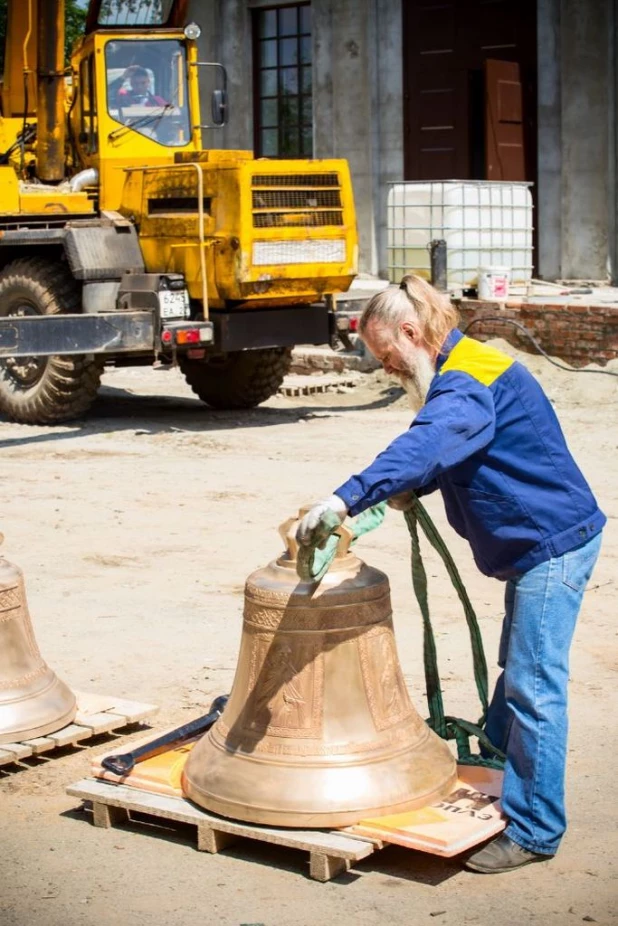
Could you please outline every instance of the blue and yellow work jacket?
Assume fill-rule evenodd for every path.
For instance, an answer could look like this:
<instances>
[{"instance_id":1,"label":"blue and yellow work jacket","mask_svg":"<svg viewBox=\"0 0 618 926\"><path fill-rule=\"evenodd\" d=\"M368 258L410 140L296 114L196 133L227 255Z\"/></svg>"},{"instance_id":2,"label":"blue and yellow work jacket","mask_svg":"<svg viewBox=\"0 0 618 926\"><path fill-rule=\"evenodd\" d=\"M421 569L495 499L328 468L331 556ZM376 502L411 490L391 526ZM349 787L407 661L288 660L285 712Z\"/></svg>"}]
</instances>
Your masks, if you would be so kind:
<instances>
[{"instance_id":1,"label":"blue and yellow work jacket","mask_svg":"<svg viewBox=\"0 0 618 926\"><path fill-rule=\"evenodd\" d=\"M426 402L407 432L395 439L369 467L334 491L347 505L352 516L399 493L414 490L420 496L439 488L443 496L448 520L457 533L469 541L478 568L486 575L505 580L586 543L603 529L606 519L569 451L553 408L538 383L524 366L493 347L475 341L455 329L450 331L438 360Z\"/></svg>"}]
</instances>

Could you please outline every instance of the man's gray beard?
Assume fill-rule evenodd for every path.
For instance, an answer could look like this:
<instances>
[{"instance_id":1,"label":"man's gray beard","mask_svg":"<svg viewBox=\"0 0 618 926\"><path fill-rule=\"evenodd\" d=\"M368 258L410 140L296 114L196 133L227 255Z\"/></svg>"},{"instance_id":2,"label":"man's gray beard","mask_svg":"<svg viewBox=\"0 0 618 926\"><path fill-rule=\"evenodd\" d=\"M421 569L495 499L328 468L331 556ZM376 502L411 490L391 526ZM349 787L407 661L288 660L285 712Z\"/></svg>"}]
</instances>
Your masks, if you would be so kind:
<instances>
[{"instance_id":1,"label":"man's gray beard","mask_svg":"<svg viewBox=\"0 0 618 926\"><path fill-rule=\"evenodd\" d=\"M429 356L424 350L419 350L414 368L397 374L399 380L406 393L409 406L416 415L424 405L432 381L435 374L435 368Z\"/></svg>"}]
</instances>

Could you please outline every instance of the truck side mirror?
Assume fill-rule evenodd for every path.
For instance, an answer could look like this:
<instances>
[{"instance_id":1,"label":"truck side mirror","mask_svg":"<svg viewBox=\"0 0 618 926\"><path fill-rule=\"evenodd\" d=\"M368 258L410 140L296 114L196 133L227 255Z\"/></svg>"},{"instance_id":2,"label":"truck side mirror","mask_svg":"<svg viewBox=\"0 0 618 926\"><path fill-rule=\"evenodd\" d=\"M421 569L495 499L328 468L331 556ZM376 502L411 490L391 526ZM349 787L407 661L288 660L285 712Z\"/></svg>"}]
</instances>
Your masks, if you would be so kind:
<instances>
[{"instance_id":1,"label":"truck side mirror","mask_svg":"<svg viewBox=\"0 0 618 926\"><path fill-rule=\"evenodd\" d=\"M196 129L207 129L221 127L226 124L228 104L227 97L227 76L225 68L219 63L198 61L189 63L193 66L213 69L218 76L217 82L221 85L211 92L211 113L212 123L195 126Z\"/></svg>"},{"instance_id":2,"label":"truck side mirror","mask_svg":"<svg viewBox=\"0 0 618 926\"><path fill-rule=\"evenodd\" d=\"M211 112L213 124L216 126L224 126L227 120L227 92L223 89L216 89L212 91L211 100Z\"/></svg>"}]
</instances>

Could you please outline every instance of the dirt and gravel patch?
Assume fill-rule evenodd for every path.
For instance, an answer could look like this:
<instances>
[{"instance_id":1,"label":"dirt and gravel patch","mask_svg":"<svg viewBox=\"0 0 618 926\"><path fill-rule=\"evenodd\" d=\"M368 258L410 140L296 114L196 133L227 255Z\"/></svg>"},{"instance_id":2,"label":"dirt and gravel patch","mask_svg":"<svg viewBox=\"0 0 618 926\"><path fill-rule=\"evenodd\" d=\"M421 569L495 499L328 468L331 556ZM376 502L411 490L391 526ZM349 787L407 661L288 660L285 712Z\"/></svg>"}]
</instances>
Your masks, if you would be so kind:
<instances>
[{"instance_id":1,"label":"dirt and gravel patch","mask_svg":"<svg viewBox=\"0 0 618 926\"><path fill-rule=\"evenodd\" d=\"M356 384L308 396L278 396L249 412L212 412L202 406L176 370L133 370L106 372L101 394L86 420L52 429L0 422L4 493L3 515L4 555L23 568L38 642L48 663L76 689L161 704L156 727L187 721L231 686L239 643L244 579L281 552L277 527L301 505L325 496L409 424L410 415L401 393L380 371L360 376ZM572 654L568 797L571 828L555 861L490 879L462 871L457 860L442 860L394 847L373 855L347 875L325 885L309 880L305 855L257 844L240 843L218 857L195 852L192 833L180 827L161 831L134 825L110 831L94 829L64 787L87 774L92 754L105 750L110 739L0 773L3 856L0 893L0 921L7 926L98 926L123 922L171 926L263 924L267 926L418 924L422 923L569 926L582 922L617 923L615 764L616 605L618 544L617 433L618 377L562 372L540 358L518 354L547 388L575 455L609 518L601 559L585 597ZM410 586L408 538L402 517L392 511L381 528L359 541L357 553L390 576L400 659L416 705L424 713L420 619ZM426 553L446 709L474 719L478 712L465 626L458 602L438 560ZM444 533L479 613L493 680L504 586L477 573L466 545L447 528L439 498L431 497L427 505Z\"/></svg>"}]
</instances>

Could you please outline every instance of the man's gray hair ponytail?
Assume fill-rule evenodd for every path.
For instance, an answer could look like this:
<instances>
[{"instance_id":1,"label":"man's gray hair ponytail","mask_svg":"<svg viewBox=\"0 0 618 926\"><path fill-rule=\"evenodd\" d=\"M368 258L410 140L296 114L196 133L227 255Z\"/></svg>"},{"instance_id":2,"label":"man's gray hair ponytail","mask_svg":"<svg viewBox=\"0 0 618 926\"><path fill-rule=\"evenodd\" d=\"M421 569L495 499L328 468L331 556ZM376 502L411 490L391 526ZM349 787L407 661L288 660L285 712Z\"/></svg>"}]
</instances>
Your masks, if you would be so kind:
<instances>
[{"instance_id":1,"label":"man's gray hair ponytail","mask_svg":"<svg viewBox=\"0 0 618 926\"><path fill-rule=\"evenodd\" d=\"M439 292L425 280L415 275L410 274L403 277L398 288L390 287L375 295L366 306L359 321L359 332L362 336L369 325L378 325L395 330L406 320L414 321L420 326L424 340L430 349L438 352L443 344L448 332L458 324L459 314L447 295Z\"/></svg>"}]
</instances>

